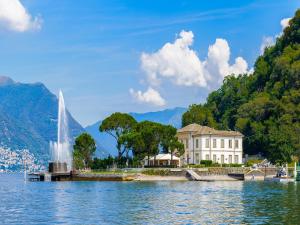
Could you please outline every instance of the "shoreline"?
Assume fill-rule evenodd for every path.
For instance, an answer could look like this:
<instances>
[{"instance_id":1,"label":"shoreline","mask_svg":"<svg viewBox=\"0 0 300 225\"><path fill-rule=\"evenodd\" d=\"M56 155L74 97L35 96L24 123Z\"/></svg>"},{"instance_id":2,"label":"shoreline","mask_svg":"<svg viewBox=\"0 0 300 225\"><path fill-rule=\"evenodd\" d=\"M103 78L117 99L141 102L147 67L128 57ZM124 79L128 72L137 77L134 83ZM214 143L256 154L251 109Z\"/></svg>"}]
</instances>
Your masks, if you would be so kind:
<instances>
[{"instance_id":1,"label":"shoreline","mask_svg":"<svg viewBox=\"0 0 300 225\"><path fill-rule=\"evenodd\" d=\"M70 174L66 173L61 174L59 173L51 173L45 172L29 174L29 180L36 181L106 181L174 181L208 181L206 182L215 181L229 181L254 180L256 181L265 179L265 177L271 177L275 176L276 172L275 168L270 168L263 172L260 170L252 170L249 168L196 168L192 169L182 168L172 169L160 168L152 169L135 169L98 171L77 171L77 173Z\"/></svg>"}]
</instances>

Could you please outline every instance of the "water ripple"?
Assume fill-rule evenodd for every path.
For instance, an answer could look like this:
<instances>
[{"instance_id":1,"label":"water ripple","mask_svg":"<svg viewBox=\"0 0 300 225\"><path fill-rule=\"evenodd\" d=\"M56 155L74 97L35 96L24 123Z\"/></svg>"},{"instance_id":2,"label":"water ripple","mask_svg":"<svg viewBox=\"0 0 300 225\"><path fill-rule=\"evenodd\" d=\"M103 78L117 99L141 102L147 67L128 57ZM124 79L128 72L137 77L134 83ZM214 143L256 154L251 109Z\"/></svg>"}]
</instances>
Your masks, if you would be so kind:
<instances>
[{"instance_id":1,"label":"water ripple","mask_svg":"<svg viewBox=\"0 0 300 225\"><path fill-rule=\"evenodd\" d=\"M1 224L113 224L245 224L298 224L300 220L300 191L299 184L286 184L255 182L134 182L35 182L24 183L21 175L0 174L0 195L2 203L0 207Z\"/></svg>"}]
</instances>

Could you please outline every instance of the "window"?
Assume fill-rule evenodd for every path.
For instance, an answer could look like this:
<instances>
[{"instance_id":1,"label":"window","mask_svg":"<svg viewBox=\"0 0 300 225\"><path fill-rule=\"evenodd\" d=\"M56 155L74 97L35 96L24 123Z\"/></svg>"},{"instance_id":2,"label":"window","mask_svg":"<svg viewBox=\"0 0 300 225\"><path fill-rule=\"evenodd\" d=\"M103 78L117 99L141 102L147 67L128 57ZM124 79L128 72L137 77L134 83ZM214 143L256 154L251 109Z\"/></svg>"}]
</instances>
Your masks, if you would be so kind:
<instances>
[{"instance_id":1,"label":"window","mask_svg":"<svg viewBox=\"0 0 300 225\"><path fill-rule=\"evenodd\" d=\"M239 141L237 140L235 140L235 148L239 148Z\"/></svg>"},{"instance_id":2,"label":"window","mask_svg":"<svg viewBox=\"0 0 300 225\"><path fill-rule=\"evenodd\" d=\"M200 162L199 157L199 153L195 153L195 156L196 162L194 163L199 164Z\"/></svg>"},{"instance_id":3,"label":"window","mask_svg":"<svg viewBox=\"0 0 300 225\"><path fill-rule=\"evenodd\" d=\"M213 162L217 162L217 159L215 153L213 156Z\"/></svg>"},{"instance_id":4,"label":"window","mask_svg":"<svg viewBox=\"0 0 300 225\"><path fill-rule=\"evenodd\" d=\"M209 148L209 139L206 139L206 146L205 144L206 148Z\"/></svg>"},{"instance_id":5,"label":"window","mask_svg":"<svg viewBox=\"0 0 300 225\"><path fill-rule=\"evenodd\" d=\"M234 157L234 161L235 163L239 163L238 159L239 159L238 155L235 155Z\"/></svg>"},{"instance_id":6,"label":"window","mask_svg":"<svg viewBox=\"0 0 300 225\"><path fill-rule=\"evenodd\" d=\"M209 154L206 154L206 158L205 156L206 160L209 160Z\"/></svg>"},{"instance_id":7,"label":"window","mask_svg":"<svg viewBox=\"0 0 300 225\"><path fill-rule=\"evenodd\" d=\"M229 140L229 148L232 148L232 140Z\"/></svg>"},{"instance_id":8,"label":"window","mask_svg":"<svg viewBox=\"0 0 300 225\"><path fill-rule=\"evenodd\" d=\"M224 155L221 155L221 163L224 164Z\"/></svg>"},{"instance_id":9,"label":"window","mask_svg":"<svg viewBox=\"0 0 300 225\"><path fill-rule=\"evenodd\" d=\"M213 139L213 148L217 148L217 140L215 139Z\"/></svg>"},{"instance_id":10,"label":"window","mask_svg":"<svg viewBox=\"0 0 300 225\"><path fill-rule=\"evenodd\" d=\"M200 140L196 139L196 148L200 147L199 146L199 141Z\"/></svg>"},{"instance_id":11,"label":"window","mask_svg":"<svg viewBox=\"0 0 300 225\"><path fill-rule=\"evenodd\" d=\"M232 155L229 155L229 164L232 164Z\"/></svg>"},{"instance_id":12,"label":"window","mask_svg":"<svg viewBox=\"0 0 300 225\"><path fill-rule=\"evenodd\" d=\"M189 146L189 142L187 138L186 140L186 147L188 150Z\"/></svg>"},{"instance_id":13,"label":"window","mask_svg":"<svg viewBox=\"0 0 300 225\"><path fill-rule=\"evenodd\" d=\"M224 139L221 139L221 148L224 148Z\"/></svg>"}]
</instances>

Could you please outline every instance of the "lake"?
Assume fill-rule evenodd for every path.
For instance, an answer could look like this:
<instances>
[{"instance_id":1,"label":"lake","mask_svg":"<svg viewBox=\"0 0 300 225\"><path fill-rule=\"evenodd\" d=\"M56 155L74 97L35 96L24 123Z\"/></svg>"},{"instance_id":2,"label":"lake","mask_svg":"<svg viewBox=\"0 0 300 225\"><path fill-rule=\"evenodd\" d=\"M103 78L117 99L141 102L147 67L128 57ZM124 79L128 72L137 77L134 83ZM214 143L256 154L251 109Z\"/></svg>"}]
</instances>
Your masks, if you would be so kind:
<instances>
[{"instance_id":1,"label":"lake","mask_svg":"<svg viewBox=\"0 0 300 225\"><path fill-rule=\"evenodd\" d=\"M28 182L24 183L22 174L0 174L0 224L131 224L267 224L299 224L300 218L300 183L291 183L287 184L258 182L194 182L190 181L182 182L177 181L169 182L165 181L161 182Z\"/></svg>"}]
</instances>

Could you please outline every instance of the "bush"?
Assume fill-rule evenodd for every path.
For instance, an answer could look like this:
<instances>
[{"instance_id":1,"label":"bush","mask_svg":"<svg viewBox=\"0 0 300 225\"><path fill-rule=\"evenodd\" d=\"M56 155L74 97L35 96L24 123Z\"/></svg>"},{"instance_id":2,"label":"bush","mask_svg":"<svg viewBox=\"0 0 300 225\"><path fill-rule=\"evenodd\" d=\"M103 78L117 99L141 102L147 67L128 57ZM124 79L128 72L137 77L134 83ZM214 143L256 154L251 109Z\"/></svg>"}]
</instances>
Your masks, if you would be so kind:
<instances>
[{"instance_id":1,"label":"bush","mask_svg":"<svg viewBox=\"0 0 300 225\"><path fill-rule=\"evenodd\" d=\"M257 164L263 161L260 159L250 159L246 162L245 166L247 167L251 167L255 164Z\"/></svg>"},{"instance_id":2,"label":"bush","mask_svg":"<svg viewBox=\"0 0 300 225\"><path fill-rule=\"evenodd\" d=\"M201 165L205 165L205 167L211 167L213 163L212 160L201 160L200 163Z\"/></svg>"},{"instance_id":3,"label":"bush","mask_svg":"<svg viewBox=\"0 0 300 225\"><path fill-rule=\"evenodd\" d=\"M128 161L128 166L126 165L127 161L127 158L125 157L118 158L118 157L113 158L112 156L108 156L107 158L102 158L104 159L98 158L94 158L92 162L91 163L91 169L94 170L99 170L106 169L114 167L121 168L133 167L136 168L141 166L140 163L140 161L136 158L129 158Z\"/></svg>"},{"instance_id":4,"label":"bush","mask_svg":"<svg viewBox=\"0 0 300 225\"><path fill-rule=\"evenodd\" d=\"M147 166L149 165L144 165L144 168L177 168L177 165L154 165L156 166L152 165Z\"/></svg>"},{"instance_id":5,"label":"bush","mask_svg":"<svg viewBox=\"0 0 300 225\"><path fill-rule=\"evenodd\" d=\"M242 164L232 163L234 164L222 164L222 167L242 167Z\"/></svg>"},{"instance_id":6,"label":"bush","mask_svg":"<svg viewBox=\"0 0 300 225\"><path fill-rule=\"evenodd\" d=\"M206 166L202 164L189 164L186 166L184 167L195 168L203 168Z\"/></svg>"},{"instance_id":7,"label":"bush","mask_svg":"<svg viewBox=\"0 0 300 225\"><path fill-rule=\"evenodd\" d=\"M162 176L166 176L170 174L170 170L166 170L168 169L164 170L153 169L149 169L144 171L143 170L142 174L149 175L155 175Z\"/></svg>"},{"instance_id":8,"label":"bush","mask_svg":"<svg viewBox=\"0 0 300 225\"><path fill-rule=\"evenodd\" d=\"M212 164L212 167L221 167L221 165L219 163L215 162Z\"/></svg>"}]
</instances>

